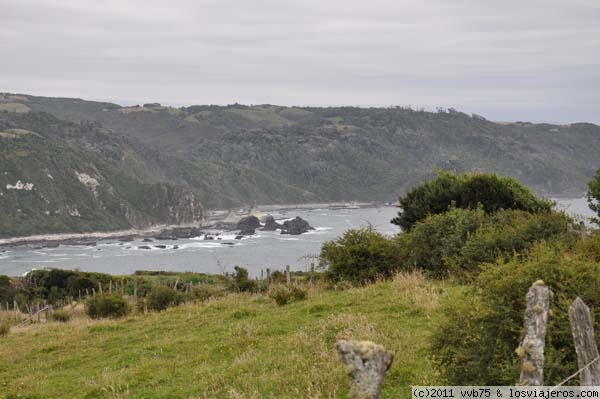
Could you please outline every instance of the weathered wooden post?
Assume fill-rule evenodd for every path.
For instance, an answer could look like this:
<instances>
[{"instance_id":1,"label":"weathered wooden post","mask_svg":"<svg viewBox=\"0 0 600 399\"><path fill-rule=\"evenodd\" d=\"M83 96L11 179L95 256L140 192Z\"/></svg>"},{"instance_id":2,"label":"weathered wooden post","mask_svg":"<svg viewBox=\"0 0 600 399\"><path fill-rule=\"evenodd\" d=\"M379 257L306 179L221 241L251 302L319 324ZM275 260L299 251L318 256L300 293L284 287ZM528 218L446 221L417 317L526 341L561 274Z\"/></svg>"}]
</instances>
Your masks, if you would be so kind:
<instances>
[{"instance_id":1,"label":"weathered wooden post","mask_svg":"<svg viewBox=\"0 0 600 399\"><path fill-rule=\"evenodd\" d=\"M384 379L387 371L391 365L393 360L393 355L382 346L369 341L347 341L341 340L336 343L336 348L345 367L346 372L350 379L350 384L349 397L352 399L379 399Z\"/></svg>"},{"instance_id":2,"label":"weathered wooden post","mask_svg":"<svg viewBox=\"0 0 600 399\"><path fill-rule=\"evenodd\" d=\"M101 295L103 294L102 286L101 282L98 283L99 287L99 290L98 290Z\"/></svg>"},{"instance_id":3,"label":"weathered wooden post","mask_svg":"<svg viewBox=\"0 0 600 399\"><path fill-rule=\"evenodd\" d=\"M311 262L310 267L310 272L309 283L311 286L314 285L314 274L315 268L314 263Z\"/></svg>"},{"instance_id":4,"label":"weathered wooden post","mask_svg":"<svg viewBox=\"0 0 600 399\"><path fill-rule=\"evenodd\" d=\"M290 266L288 265L286 265L286 283L288 287L291 285L291 281Z\"/></svg>"},{"instance_id":5,"label":"weathered wooden post","mask_svg":"<svg viewBox=\"0 0 600 399\"><path fill-rule=\"evenodd\" d=\"M20 320L19 316L20 310L18 306L18 304L16 300L13 300L13 304L15 315L15 320L17 323L21 321Z\"/></svg>"},{"instance_id":6,"label":"weathered wooden post","mask_svg":"<svg viewBox=\"0 0 600 399\"><path fill-rule=\"evenodd\" d=\"M590 311L586 304L578 296L569 308L569 317L576 351L578 360L578 367L582 370L580 376L580 386L596 386L600 385L600 364L598 361L599 354L596 343Z\"/></svg>"},{"instance_id":7,"label":"weathered wooden post","mask_svg":"<svg viewBox=\"0 0 600 399\"><path fill-rule=\"evenodd\" d=\"M112 289L113 283L112 285L112 280L110 280L109 283L109 294L112 294Z\"/></svg>"},{"instance_id":8,"label":"weathered wooden post","mask_svg":"<svg viewBox=\"0 0 600 399\"><path fill-rule=\"evenodd\" d=\"M544 381L543 377L544 357L544 351L546 331L550 301L552 293L542 280L537 280L531 287L527 293L526 298L526 308L524 321L525 335L521 343L516 352L522 359L520 379L516 385L527 386L542 386Z\"/></svg>"},{"instance_id":9,"label":"weathered wooden post","mask_svg":"<svg viewBox=\"0 0 600 399\"><path fill-rule=\"evenodd\" d=\"M270 284L271 280L270 279L271 271L270 273L270 268L267 268L266 271L267 280L267 284Z\"/></svg>"}]
</instances>

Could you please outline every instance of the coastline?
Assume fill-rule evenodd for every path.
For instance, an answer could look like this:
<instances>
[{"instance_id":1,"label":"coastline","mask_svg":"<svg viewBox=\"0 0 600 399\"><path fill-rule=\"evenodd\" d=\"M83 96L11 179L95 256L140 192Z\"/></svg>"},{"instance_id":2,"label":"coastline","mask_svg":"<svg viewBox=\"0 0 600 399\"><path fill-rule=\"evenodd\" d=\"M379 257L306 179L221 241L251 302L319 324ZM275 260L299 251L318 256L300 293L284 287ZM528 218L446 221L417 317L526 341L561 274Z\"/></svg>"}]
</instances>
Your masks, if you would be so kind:
<instances>
[{"instance_id":1,"label":"coastline","mask_svg":"<svg viewBox=\"0 0 600 399\"><path fill-rule=\"evenodd\" d=\"M102 231L79 233L59 233L41 234L4 238L0 238L0 247L11 246L34 245L38 243L46 243L66 241L82 241L104 239L114 239L137 236L149 236L157 234L166 229L198 227L199 228L207 228L219 222L223 221L231 209L213 209L206 212L207 218L203 223L197 224L189 224L169 225L165 224L153 225L147 228L106 231ZM262 212L287 211L298 209L317 209L321 208L332 209L344 209L371 208L390 205L372 202L357 203L359 202L346 203L319 203L297 204L263 205L257 205L254 208ZM243 209L248 207L239 207Z\"/></svg>"}]
</instances>

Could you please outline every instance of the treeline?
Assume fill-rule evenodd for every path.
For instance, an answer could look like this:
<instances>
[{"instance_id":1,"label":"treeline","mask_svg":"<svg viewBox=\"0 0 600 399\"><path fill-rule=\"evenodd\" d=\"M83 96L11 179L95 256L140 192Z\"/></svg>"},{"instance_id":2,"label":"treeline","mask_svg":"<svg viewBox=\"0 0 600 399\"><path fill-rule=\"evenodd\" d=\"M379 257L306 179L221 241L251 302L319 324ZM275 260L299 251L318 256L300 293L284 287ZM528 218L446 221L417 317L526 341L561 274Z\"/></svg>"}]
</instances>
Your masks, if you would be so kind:
<instances>
[{"instance_id":1,"label":"treeline","mask_svg":"<svg viewBox=\"0 0 600 399\"><path fill-rule=\"evenodd\" d=\"M546 344L545 382L552 385L575 371L577 363L568 318L568 307L578 295L589 305L595 316L595 328L600 330L600 232L587 230L582 222L554 209L551 202L535 197L530 190L512 179L489 174L465 174L459 176L442 171L437 177L414 188L400 199L401 210L393 222L403 228L403 233L391 237L382 235L370 227L350 230L336 240L324 244L321 253L322 266L326 267L329 278L340 283L363 284L390 277L401 271L420 269L431 278L444 278L465 286L458 295L444 297L445 320L436 327L431 340L431 354L448 385L512 385L518 373L520 359L515 351L521 340L526 291L536 280L543 280L552 290L554 294ZM588 198L594 210L598 211L597 201L600 196L600 171L591 183Z\"/></svg>"}]
</instances>

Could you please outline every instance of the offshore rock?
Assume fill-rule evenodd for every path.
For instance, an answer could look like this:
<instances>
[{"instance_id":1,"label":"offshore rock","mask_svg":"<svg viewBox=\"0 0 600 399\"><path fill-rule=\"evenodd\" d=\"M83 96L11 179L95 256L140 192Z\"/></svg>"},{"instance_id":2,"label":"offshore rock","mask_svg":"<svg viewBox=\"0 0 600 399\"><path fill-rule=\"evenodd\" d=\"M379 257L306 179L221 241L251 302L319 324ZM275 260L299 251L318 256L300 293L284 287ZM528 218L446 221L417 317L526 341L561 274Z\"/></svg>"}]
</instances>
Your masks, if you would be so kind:
<instances>
[{"instance_id":1,"label":"offshore rock","mask_svg":"<svg viewBox=\"0 0 600 399\"><path fill-rule=\"evenodd\" d=\"M274 231L278 229L283 229L283 226L275 221L274 217L270 215L267 215L265 219L265 226L261 229L264 231Z\"/></svg>"},{"instance_id":2,"label":"offshore rock","mask_svg":"<svg viewBox=\"0 0 600 399\"><path fill-rule=\"evenodd\" d=\"M314 230L314 228L310 226L308 222L298 216L294 219L289 221L285 221L283 224L283 228L281 234L299 235L300 234L305 233L311 230Z\"/></svg>"}]
</instances>

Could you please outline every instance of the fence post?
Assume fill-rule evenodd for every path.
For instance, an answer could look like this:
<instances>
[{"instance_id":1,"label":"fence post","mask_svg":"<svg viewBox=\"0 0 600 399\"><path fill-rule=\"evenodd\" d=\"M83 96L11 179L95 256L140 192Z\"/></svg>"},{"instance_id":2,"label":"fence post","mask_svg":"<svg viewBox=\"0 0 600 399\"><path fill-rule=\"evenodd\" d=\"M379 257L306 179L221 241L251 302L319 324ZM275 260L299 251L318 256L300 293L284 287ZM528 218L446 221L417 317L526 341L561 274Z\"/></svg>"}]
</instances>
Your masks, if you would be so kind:
<instances>
[{"instance_id":1,"label":"fence post","mask_svg":"<svg viewBox=\"0 0 600 399\"><path fill-rule=\"evenodd\" d=\"M341 340L336 343L336 348L345 367L346 372L350 379L349 399L379 399L384 379L387 372L393 360L393 355L382 346L369 341L347 341Z\"/></svg>"},{"instance_id":2,"label":"fence post","mask_svg":"<svg viewBox=\"0 0 600 399\"><path fill-rule=\"evenodd\" d=\"M544 351L546 331L550 301L552 293L542 280L537 280L531 287L527 293L526 298L526 308L524 321L525 335L521 343L516 352L522 359L520 379L517 385L526 386L542 386L544 381L543 375L544 359Z\"/></svg>"},{"instance_id":3,"label":"fence post","mask_svg":"<svg viewBox=\"0 0 600 399\"><path fill-rule=\"evenodd\" d=\"M577 297L570 307L568 312L578 361L578 367L582 370L580 376L580 386L596 386L600 385L600 363L597 362L599 354L596 343L590 311L587 305L582 301L580 297Z\"/></svg>"},{"instance_id":4,"label":"fence post","mask_svg":"<svg viewBox=\"0 0 600 399\"><path fill-rule=\"evenodd\" d=\"M270 279L270 268L267 268L266 271L267 284L270 284L271 280Z\"/></svg>"},{"instance_id":5,"label":"fence post","mask_svg":"<svg viewBox=\"0 0 600 399\"><path fill-rule=\"evenodd\" d=\"M286 265L286 283L288 287L291 285L290 265Z\"/></svg>"},{"instance_id":6,"label":"fence post","mask_svg":"<svg viewBox=\"0 0 600 399\"><path fill-rule=\"evenodd\" d=\"M314 284L314 274L315 268L314 263L311 262L310 267L310 273L309 282L311 286Z\"/></svg>"}]
</instances>

